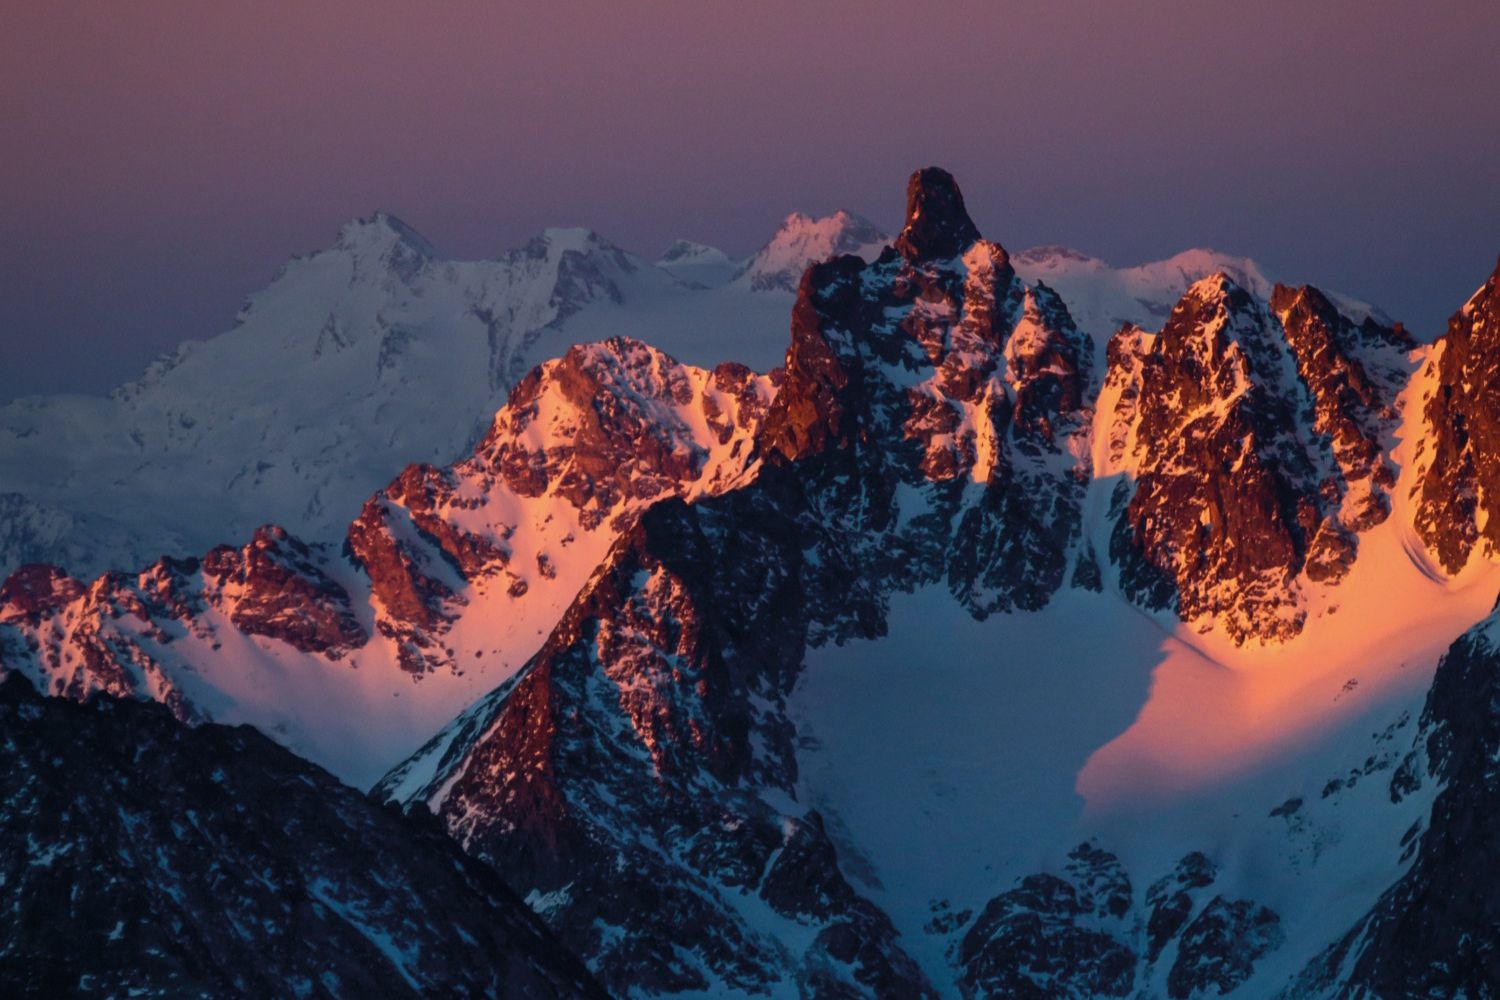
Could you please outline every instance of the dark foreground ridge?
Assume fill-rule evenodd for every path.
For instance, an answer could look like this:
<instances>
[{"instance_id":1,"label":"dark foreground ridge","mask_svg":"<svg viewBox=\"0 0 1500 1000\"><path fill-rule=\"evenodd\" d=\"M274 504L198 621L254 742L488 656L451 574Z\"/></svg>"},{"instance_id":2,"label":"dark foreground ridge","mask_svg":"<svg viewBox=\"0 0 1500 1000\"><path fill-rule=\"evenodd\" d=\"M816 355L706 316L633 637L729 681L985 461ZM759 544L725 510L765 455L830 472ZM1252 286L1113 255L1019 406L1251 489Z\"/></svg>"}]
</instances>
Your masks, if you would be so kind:
<instances>
[{"instance_id":1,"label":"dark foreground ridge","mask_svg":"<svg viewBox=\"0 0 1500 1000\"><path fill-rule=\"evenodd\" d=\"M117 996L604 997L590 975L488 868L465 857L435 824L384 809L248 727L184 727L161 705L99 697L86 703L39 696L19 674L0 681L0 875L7 903L0 917L0 996Z\"/></svg>"}]
</instances>

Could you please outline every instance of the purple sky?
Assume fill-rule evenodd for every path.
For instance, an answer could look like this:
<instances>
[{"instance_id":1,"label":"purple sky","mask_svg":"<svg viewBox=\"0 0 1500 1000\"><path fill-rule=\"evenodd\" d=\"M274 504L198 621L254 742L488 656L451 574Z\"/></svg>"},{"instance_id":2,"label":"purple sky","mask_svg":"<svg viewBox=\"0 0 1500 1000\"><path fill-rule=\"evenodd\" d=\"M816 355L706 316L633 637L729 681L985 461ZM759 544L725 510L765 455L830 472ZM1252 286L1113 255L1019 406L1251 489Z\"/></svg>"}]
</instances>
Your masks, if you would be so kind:
<instances>
[{"instance_id":1,"label":"purple sky","mask_svg":"<svg viewBox=\"0 0 1500 1000\"><path fill-rule=\"evenodd\" d=\"M847 208L895 225L909 171L933 162L956 173L982 231L1012 247L1061 242L1125 265L1201 244L1256 257L1283 278L1321 283L1379 303L1429 337L1493 267L1500 245L1500 5L1493 0L1256 0L997 0L945 2L511 2L79 3L5 2L0 25L0 402L22 392L106 389L179 340L226 330L245 294L265 284L286 256L329 244L342 221L381 208L397 213L452 256L492 255L550 224L587 224L627 247L652 254L680 235L748 253L788 211Z\"/></svg>"}]
</instances>

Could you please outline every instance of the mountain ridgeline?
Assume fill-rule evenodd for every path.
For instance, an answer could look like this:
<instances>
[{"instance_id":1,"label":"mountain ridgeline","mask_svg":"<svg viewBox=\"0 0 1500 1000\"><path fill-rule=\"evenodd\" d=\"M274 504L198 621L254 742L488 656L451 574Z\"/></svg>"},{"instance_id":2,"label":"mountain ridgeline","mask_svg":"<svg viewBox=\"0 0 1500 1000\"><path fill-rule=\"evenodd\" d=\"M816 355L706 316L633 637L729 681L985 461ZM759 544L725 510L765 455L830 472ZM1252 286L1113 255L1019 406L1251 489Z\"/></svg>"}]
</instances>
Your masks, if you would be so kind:
<instances>
[{"instance_id":1,"label":"mountain ridgeline","mask_svg":"<svg viewBox=\"0 0 1500 1000\"><path fill-rule=\"evenodd\" d=\"M763 375L733 361L700 368L626 336L573 347L521 377L467 459L411 466L355 509L341 539L307 539L269 524L245 541L84 582L51 565L25 565L0 585L0 668L55 696L148 699L166 705L152 723L247 722L404 811L433 814L464 852L509 884L610 991L631 995L1194 997L1222 995L1399 996L1402 982L1478 996L1500 987L1478 942L1500 931L1492 809L1494 621L1475 618L1419 647L1433 686L1401 689L1423 706L1368 738L1365 717L1338 718L1372 746L1356 776L1389 789L1369 823L1390 862L1354 921L1311 929L1295 902L1243 879L1244 856L1219 843L1181 843L1160 859L1090 830L1071 844L999 845L974 866L974 906L922 899L928 920L914 927L900 877L812 789L820 750L797 702L802 683L831 651L895 643L902 602L933 601L984 627L1111 603L1156 622L1162 639L1278 664L1330 630L1393 553L1437 593L1489 585L1498 540L1500 277L1492 277L1428 347L1374 309L1311 286L1268 286L1223 268L1193 279L1148 330L1143 314L1104 332L1100 292L1081 323L1061 290L1023 278L1007 249L981 236L951 175L931 167L910 177L904 226L892 241L855 219L830 234L794 216L791 243L835 254L799 269L784 364ZM666 257L704 293L776 289L786 262L767 251L736 273L711 249L681 242ZM1302 835L1357 782L1341 777L1316 806L1277 800L1262 837ZM1312 833L1295 865L1376 849ZM904 688L918 701L929 665L916 650ZM1025 266L1067 274L1055 253L1032 254ZM1338 895L1342 860L1316 874ZM981 650L1003 667L1012 649ZM411 237L413 268L429 253Z\"/></svg>"}]
</instances>

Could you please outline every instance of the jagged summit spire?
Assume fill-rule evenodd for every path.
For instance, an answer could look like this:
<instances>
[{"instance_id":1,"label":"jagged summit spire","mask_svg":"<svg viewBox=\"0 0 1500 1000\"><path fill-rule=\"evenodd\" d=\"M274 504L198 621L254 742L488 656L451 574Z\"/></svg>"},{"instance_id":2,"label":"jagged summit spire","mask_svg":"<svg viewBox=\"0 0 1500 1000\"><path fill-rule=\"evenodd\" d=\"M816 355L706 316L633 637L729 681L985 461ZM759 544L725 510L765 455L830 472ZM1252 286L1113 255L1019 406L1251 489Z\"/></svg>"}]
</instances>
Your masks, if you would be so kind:
<instances>
[{"instance_id":1,"label":"jagged summit spire","mask_svg":"<svg viewBox=\"0 0 1500 1000\"><path fill-rule=\"evenodd\" d=\"M981 236L968 214L959 187L950 173L937 167L927 167L913 173L908 184L906 222L894 246L903 256L913 260L952 257L959 254Z\"/></svg>"}]
</instances>

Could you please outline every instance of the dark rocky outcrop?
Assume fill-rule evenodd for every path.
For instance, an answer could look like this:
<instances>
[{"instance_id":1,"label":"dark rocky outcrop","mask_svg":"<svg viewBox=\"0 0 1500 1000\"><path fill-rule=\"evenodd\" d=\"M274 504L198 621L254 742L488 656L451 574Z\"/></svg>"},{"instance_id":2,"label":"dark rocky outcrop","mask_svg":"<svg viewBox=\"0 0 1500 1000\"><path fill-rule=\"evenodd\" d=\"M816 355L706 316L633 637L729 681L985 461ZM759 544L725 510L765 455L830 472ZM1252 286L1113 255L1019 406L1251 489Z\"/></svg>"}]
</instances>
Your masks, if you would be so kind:
<instances>
[{"instance_id":1,"label":"dark rocky outcrop","mask_svg":"<svg viewBox=\"0 0 1500 1000\"><path fill-rule=\"evenodd\" d=\"M908 183L905 225L893 244L897 251L911 260L929 260L957 256L980 238L980 233L968 215L961 192L951 174L937 167L926 167L914 173Z\"/></svg>"},{"instance_id":2,"label":"dark rocky outcrop","mask_svg":"<svg viewBox=\"0 0 1500 1000\"><path fill-rule=\"evenodd\" d=\"M1409 996L1494 997L1500 989L1500 890L1495 875L1500 856L1500 716L1500 648L1495 615L1457 640L1443 657L1426 700L1412 753L1392 777L1392 799L1399 799L1428 779L1442 786L1414 843L1415 853L1410 866L1364 918L1306 970L1286 995L1346 998ZM1412 844L1413 829L1402 843Z\"/></svg>"},{"instance_id":3,"label":"dark rocky outcrop","mask_svg":"<svg viewBox=\"0 0 1500 1000\"><path fill-rule=\"evenodd\" d=\"M1254 973L1257 962L1285 941L1277 914L1252 901L1209 894L1217 875L1214 864L1197 851L1184 857L1172 872L1153 883L1139 906L1125 869L1114 855L1088 843L1071 851L1061 874L1035 873L990 901L962 938L956 954L962 992L973 997L1077 998L1156 995L1161 988L1173 1000L1228 994Z\"/></svg>"},{"instance_id":4,"label":"dark rocky outcrop","mask_svg":"<svg viewBox=\"0 0 1500 1000\"><path fill-rule=\"evenodd\" d=\"M961 988L968 997L1064 998L1121 997L1132 994L1138 959L1130 944L1129 926L1124 919L1132 908L1130 881L1115 856L1086 844L1072 851L1065 876L1038 874L1024 877L1017 887L992 898L965 934L957 952Z\"/></svg>"},{"instance_id":5,"label":"dark rocky outcrop","mask_svg":"<svg viewBox=\"0 0 1500 1000\"><path fill-rule=\"evenodd\" d=\"M487 868L465 857L434 824L386 810L247 727L184 727L159 705L97 697L89 703L39 697L24 679L13 675L0 682L0 872L7 904L0 916L0 991L9 996L473 996L604 997L585 969Z\"/></svg>"},{"instance_id":6,"label":"dark rocky outcrop","mask_svg":"<svg viewBox=\"0 0 1500 1000\"><path fill-rule=\"evenodd\" d=\"M1282 945L1285 939L1278 916L1267 908L1248 900L1229 900L1215 895L1181 932L1176 956L1167 978L1168 996L1176 1000L1187 1000L1192 997L1228 994L1244 983L1255 970L1255 963L1266 954Z\"/></svg>"},{"instance_id":7,"label":"dark rocky outcrop","mask_svg":"<svg viewBox=\"0 0 1500 1000\"><path fill-rule=\"evenodd\" d=\"M1390 490L1395 486L1396 472L1391 456L1393 436L1400 418L1395 401L1409 374L1406 357L1417 345L1399 323L1388 327L1369 317L1357 324L1340 312L1322 292L1311 286L1275 286L1269 305L1281 324L1294 357L1300 379L1311 394L1314 411L1312 430L1327 439L1341 473L1340 489L1344 524L1353 532L1363 531L1384 521L1391 511ZM1309 566L1310 575L1324 568Z\"/></svg>"},{"instance_id":8,"label":"dark rocky outcrop","mask_svg":"<svg viewBox=\"0 0 1500 1000\"><path fill-rule=\"evenodd\" d=\"M1193 892L1211 885L1216 877L1216 868L1206 856L1199 852L1193 852L1182 859L1173 873L1152 884L1147 893L1147 959L1154 962L1170 940L1174 938L1186 923L1194 907Z\"/></svg>"}]
</instances>

